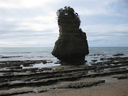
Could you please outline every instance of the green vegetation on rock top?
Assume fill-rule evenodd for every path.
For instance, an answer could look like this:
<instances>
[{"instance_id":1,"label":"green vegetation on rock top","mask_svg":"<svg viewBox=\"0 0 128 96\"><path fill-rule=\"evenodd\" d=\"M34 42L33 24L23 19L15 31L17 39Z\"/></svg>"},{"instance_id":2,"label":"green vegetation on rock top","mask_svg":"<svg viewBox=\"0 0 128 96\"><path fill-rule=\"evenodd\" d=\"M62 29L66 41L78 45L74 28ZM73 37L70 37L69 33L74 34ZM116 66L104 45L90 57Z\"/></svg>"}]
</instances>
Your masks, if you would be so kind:
<instances>
[{"instance_id":1,"label":"green vegetation on rock top","mask_svg":"<svg viewBox=\"0 0 128 96\"><path fill-rule=\"evenodd\" d=\"M69 6L65 6L64 8L60 8L57 12L58 20L58 25L60 25L64 23L64 22L68 24L72 24L70 23L77 25L79 28L80 24L80 19L78 13L75 12L74 9Z\"/></svg>"}]
</instances>

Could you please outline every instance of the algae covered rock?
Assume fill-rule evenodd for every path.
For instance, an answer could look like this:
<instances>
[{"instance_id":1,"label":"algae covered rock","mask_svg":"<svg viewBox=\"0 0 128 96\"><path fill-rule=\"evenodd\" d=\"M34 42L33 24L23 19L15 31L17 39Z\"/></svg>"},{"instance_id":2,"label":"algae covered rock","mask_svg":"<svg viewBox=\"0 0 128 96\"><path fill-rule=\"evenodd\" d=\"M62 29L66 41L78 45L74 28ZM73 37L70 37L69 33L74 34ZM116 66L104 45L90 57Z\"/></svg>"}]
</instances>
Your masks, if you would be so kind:
<instances>
[{"instance_id":1,"label":"algae covered rock","mask_svg":"<svg viewBox=\"0 0 128 96\"><path fill-rule=\"evenodd\" d=\"M73 8L69 7L64 7L64 9L62 9L62 8L57 11L58 20L59 30L59 37L57 41L55 43L54 50L53 48L52 54L56 57L63 62L72 63L80 63L85 61L85 56L89 53L87 40L86 37L86 33L81 30L83 29L79 28L80 26L80 21L78 13L75 12Z\"/></svg>"}]
</instances>

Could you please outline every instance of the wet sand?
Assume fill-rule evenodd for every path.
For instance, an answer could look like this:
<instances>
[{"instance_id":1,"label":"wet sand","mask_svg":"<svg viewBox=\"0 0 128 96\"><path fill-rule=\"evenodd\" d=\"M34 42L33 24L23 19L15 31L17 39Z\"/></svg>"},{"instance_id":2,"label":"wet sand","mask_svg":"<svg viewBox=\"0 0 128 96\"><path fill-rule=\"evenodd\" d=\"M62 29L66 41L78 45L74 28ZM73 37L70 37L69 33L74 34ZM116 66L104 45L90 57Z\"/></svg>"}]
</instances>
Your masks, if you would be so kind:
<instances>
[{"instance_id":1,"label":"wet sand","mask_svg":"<svg viewBox=\"0 0 128 96\"><path fill-rule=\"evenodd\" d=\"M119 81L114 82L98 85L99 86L95 86L88 88L72 89L58 89L52 90L48 92L36 94L34 92L34 94L18 95L19 96L128 96L128 80L121 80Z\"/></svg>"}]
</instances>

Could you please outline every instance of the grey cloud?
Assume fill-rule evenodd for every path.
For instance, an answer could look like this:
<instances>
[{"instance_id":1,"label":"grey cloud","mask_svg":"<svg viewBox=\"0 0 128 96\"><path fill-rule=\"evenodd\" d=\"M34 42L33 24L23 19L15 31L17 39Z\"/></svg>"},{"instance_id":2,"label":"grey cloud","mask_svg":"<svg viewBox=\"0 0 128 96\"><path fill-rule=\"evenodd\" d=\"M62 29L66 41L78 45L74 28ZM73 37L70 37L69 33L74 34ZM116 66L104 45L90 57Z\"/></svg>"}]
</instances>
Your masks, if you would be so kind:
<instances>
[{"instance_id":1,"label":"grey cloud","mask_svg":"<svg viewBox=\"0 0 128 96\"><path fill-rule=\"evenodd\" d=\"M100 46L111 47L119 47L123 46L121 47L125 46L124 47L128 46L126 41L128 41L128 40L127 36L104 36L104 38L96 39L96 38L92 40L89 40L89 46L95 46L99 47ZM99 37L99 36L98 35L98 37ZM93 38L93 37L92 36L92 38ZM97 46L97 45L98 45L98 46Z\"/></svg>"},{"instance_id":2,"label":"grey cloud","mask_svg":"<svg viewBox=\"0 0 128 96\"><path fill-rule=\"evenodd\" d=\"M128 21L128 16L127 18L128 13L127 8L128 10L127 1L128 0L106 0L108 1L100 0L73 0L75 1L69 0L59 0L58 2L54 3L47 3L45 6L41 7L41 6L34 8L14 8L8 9L10 8L4 8L0 7L0 47L3 46L43 46L52 44L52 46L58 37L59 33L59 30L57 24L57 20L51 19L49 20L50 16L56 18L51 14L48 13L52 12L56 12L60 8L62 8L67 5L72 7L79 13L81 20L81 27L87 34L89 42L89 45L93 46L97 46L100 45L104 46L106 41L108 41L108 45L117 42L122 42L122 44L120 43L114 45L122 45L123 47L123 40L127 43L128 39L126 38L128 35L128 31L127 29L123 30L123 27L118 28L120 29L107 30L114 28L112 27L121 24L125 24L121 26L125 26L126 26ZM37 31L35 27L38 29L38 25L35 24L40 24L41 29ZM95 27L93 27L98 25L98 24L106 26L107 27L102 28L102 26ZM43 16L48 18L41 20L40 20ZM34 18L37 17L39 16L38 21ZM11 18L14 20L9 20L9 18ZM89 28L88 27L88 26L93 26ZM99 10L100 12L96 14ZM112 3L113 4L115 5L113 7ZM33 25L30 24L34 23L33 24Z\"/></svg>"},{"instance_id":3,"label":"grey cloud","mask_svg":"<svg viewBox=\"0 0 128 96\"><path fill-rule=\"evenodd\" d=\"M46 9L38 8L33 9L35 8L29 9L24 8L20 9L6 9L0 8L0 15L4 17L5 18L10 17L17 18L21 19L19 18L23 19L21 18L34 17L39 15L43 15L47 12L43 11Z\"/></svg>"}]
</instances>

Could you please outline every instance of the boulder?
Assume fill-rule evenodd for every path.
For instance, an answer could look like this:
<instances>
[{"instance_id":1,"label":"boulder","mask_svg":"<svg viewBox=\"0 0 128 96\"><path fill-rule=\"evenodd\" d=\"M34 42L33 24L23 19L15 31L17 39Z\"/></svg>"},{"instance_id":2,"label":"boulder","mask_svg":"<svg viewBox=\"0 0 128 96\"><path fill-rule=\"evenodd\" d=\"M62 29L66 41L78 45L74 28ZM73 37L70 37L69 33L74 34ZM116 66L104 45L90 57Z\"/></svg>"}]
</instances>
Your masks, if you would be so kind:
<instances>
[{"instance_id":1,"label":"boulder","mask_svg":"<svg viewBox=\"0 0 128 96\"><path fill-rule=\"evenodd\" d=\"M56 57L63 62L71 63L75 64L73 63L79 63L77 64L84 62L85 62L85 56L89 53L87 40L86 37L86 33L81 30L83 29L79 28L80 24L80 20L77 12L76 14L74 11L75 10L69 7L64 7L66 8L64 9L62 9L58 10L58 19L59 31L59 35L58 39L55 43L54 50L53 48L52 54ZM72 9L73 11L66 11L65 13L65 9L68 10L71 10Z\"/></svg>"}]
</instances>

